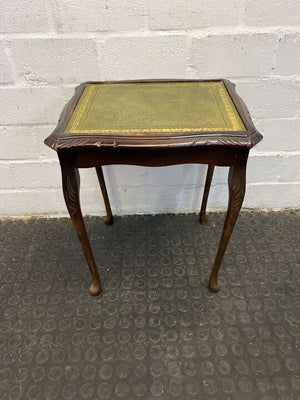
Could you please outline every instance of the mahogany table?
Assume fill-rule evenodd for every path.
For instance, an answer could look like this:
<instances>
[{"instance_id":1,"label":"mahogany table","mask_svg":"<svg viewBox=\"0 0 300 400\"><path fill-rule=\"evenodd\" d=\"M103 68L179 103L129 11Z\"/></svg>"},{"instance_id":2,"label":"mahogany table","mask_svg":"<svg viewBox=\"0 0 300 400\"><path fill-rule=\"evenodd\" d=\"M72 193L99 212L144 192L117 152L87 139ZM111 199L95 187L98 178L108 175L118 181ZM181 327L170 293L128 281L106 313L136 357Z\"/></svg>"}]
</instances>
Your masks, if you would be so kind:
<instances>
[{"instance_id":1,"label":"mahogany table","mask_svg":"<svg viewBox=\"0 0 300 400\"><path fill-rule=\"evenodd\" d=\"M45 144L57 151L61 167L64 199L92 275L91 295L98 295L101 291L101 283L83 220L79 197L79 168L95 167L106 207L105 224L114 222L102 170L102 165L123 164L146 166L162 166L189 163L199 163L208 165L205 187L199 218L201 223L206 223L206 207L212 178L215 166L229 166L229 204L219 245L209 281L209 289L213 292L219 291L218 272L228 243L244 199L246 175L246 166L249 150L262 139L262 135L257 131L252 122L247 108L235 91L235 86L227 80L183 80L173 81L87 82L78 86L74 95L64 109L53 133L45 140Z\"/></svg>"}]
</instances>

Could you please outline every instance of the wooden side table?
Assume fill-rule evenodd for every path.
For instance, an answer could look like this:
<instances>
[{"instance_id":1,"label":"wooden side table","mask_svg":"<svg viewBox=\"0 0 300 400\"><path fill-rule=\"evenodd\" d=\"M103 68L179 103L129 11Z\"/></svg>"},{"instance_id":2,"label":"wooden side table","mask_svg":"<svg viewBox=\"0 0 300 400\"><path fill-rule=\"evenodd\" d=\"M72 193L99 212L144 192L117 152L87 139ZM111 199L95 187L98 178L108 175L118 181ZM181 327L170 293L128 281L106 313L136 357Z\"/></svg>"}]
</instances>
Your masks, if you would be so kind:
<instances>
[{"instance_id":1,"label":"wooden side table","mask_svg":"<svg viewBox=\"0 0 300 400\"><path fill-rule=\"evenodd\" d=\"M199 219L201 224L206 222L206 206L212 178L215 166L229 166L229 202L222 235L209 281L209 289L213 292L219 291L218 273L225 251L244 199L246 178L246 166L249 150L262 139L262 135L255 129L246 106L235 91L235 86L227 80L189 80L184 81L141 81L119 82L86 82L77 87L74 95L64 109L54 132L45 140L45 144L57 151L61 166L64 198L92 275L91 295L98 295L101 291L101 284L81 212L79 196L79 168L95 167L104 199L106 210L105 224L114 222L102 170L102 165L125 164L147 166L162 166L189 163L208 164L207 176Z\"/></svg>"}]
</instances>

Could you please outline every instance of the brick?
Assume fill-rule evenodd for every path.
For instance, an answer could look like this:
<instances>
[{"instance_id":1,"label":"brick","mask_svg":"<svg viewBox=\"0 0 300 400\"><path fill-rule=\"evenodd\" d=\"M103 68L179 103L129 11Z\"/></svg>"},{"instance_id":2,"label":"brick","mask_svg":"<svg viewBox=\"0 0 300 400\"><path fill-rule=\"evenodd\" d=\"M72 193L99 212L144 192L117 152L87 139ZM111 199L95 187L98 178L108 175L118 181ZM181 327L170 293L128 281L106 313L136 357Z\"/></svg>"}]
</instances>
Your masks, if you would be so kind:
<instances>
[{"instance_id":1,"label":"brick","mask_svg":"<svg viewBox=\"0 0 300 400\"><path fill-rule=\"evenodd\" d=\"M154 168L149 168L149 186L172 186L195 185L200 182L202 182L205 177L205 167L193 164L187 165L177 165L164 167Z\"/></svg>"},{"instance_id":2,"label":"brick","mask_svg":"<svg viewBox=\"0 0 300 400\"><path fill-rule=\"evenodd\" d=\"M178 186L153 186L145 188L147 194L146 201L142 208L138 204L139 212L142 213L165 213L167 212L178 213L182 212L187 213L193 212L198 213L201 205L201 198L203 190L203 186L188 185L180 185ZM223 208L227 207L228 195L227 183L222 185L212 185L208 206L210 208ZM134 209L130 212L134 214Z\"/></svg>"},{"instance_id":3,"label":"brick","mask_svg":"<svg viewBox=\"0 0 300 400\"><path fill-rule=\"evenodd\" d=\"M144 0L133 0L135 1L124 0L121 2L117 0L83 0L78 2L71 0L55 1L55 10L57 21L57 26L59 30L63 32L74 31L84 32L89 31L118 31L140 29L144 27L145 16L147 12L145 6Z\"/></svg>"},{"instance_id":4,"label":"brick","mask_svg":"<svg viewBox=\"0 0 300 400\"><path fill-rule=\"evenodd\" d=\"M300 183L282 183L278 184L248 184L245 199L243 206L250 208L279 208L294 207L296 208L300 206L299 196L300 190Z\"/></svg>"},{"instance_id":5,"label":"brick","mask_svg":"<svg viewBox=\"0 0 300 400\"><path fill-rule=\"evenodd\" d=\"M1 162L1 172L3 175L1 179L1 189L17 189L21 187L25 189L36 188L61 188L61 175L57 157L54 160L44 160L42 158L39 162L27 160L22 162ZM147 183L147 176L148 170L147 168L132 166L115 166L110 166L104 167L105 178L108 190L122 189L126 190L131 187L144 187ZM100 189L96 173L94 168L88 169L80 169L81 183L81 192L94 190L98 191L100 197ZM53 150L49 149L55 157L57 155Z\"/></svg>"},{"instance_id":6,"label":"brick","mask_svg":"<svg viewBox=\"0 0 300 400\"><path fill-rule=\"evenodd\" d=\"M299 26L300 4L299 0L272 0L274 1L266 0L247 0L245 10L245 21L247 25L262 26L292 25Z\"/></svg>"},{"instance_id":7,"label":"brick","mask_svg":"<svg viewBox=\"0 0 300 400\"><path fill-rule=\"evenodd\" d=\"M0 33L17 33L40 32L44 32L49 30L49 24L46 7L45 0L16 0L12 1L0 1L0 14L1 16Z\"/></svg>"},{"instance_id":8,"label":"brick","mask_svg":"<svg viewBox=\"0 0 300 400\"><path fill-rule=\"evenodd\" d=\"M10 69L8 61L3 47L1 43L0 45L0 83L11 83L13 80Z\"/></svg>"},{"instance_id":9,"label":"brick","mask_svg":"<svg viewBox=\"0 0 300 400\"><path fill-rule=\"evenodd\" d=\"M116 79L171 78L181 78L185 75L186 61L186 38L182 36L170 35L171 36L147 37L114 37L107 39L102 48L100 43L100 51L103 56L103 70L105 79Z\"/></svg>"},{"instance_id":10,"label":"brick","mask_svg":"<svg viewBox=\"0 0 300 400\"><path fill-rule=\"evenodd\" d=\"M41 215L51 215L68 216L68 214L61 189L47 188L42 189L22 190L0 190L0 200L1 204L5 204L5 207L1 207L0 216L18 216ZM147 197L148 193L143 188L134 187L126 189L119 189L110 191L110 199L113 212L117 215L145 213L151 205L151 201ZM105 216L105 209L101 193L98 189L81 190L81 207L83 215L90 214Z\"/></svg>"},{"instance_id":11,"label":"brick","mask_svg":"<svg viewBox=\"0 0 300 400\"><path fill-rule=\"evenodd\" d=\"M113 212L118 215L131 214L157 213L162 212L198 212L199 208L198 200L196 196L193 197L194 189L187 189L184 195L180 197L177 188L173 187L168 189L166 198L170 201L161 202L161 196L166 194L165 189L161 187L156 189L152 187L152 199L149 192L145 194L149 197L145 198L139 188L132 188L122 192L121 197L114 193L111 193L111 201ZM57 215L64 216L68 216L62 193L59 189L36 189L28 191L21 190L7 191L0 191L0 199L1 203L6 205L1 208L0 216ZM277 184L248 184L245 199L243 205L244 208L273 208L296 207L300 206L299 199L300 183L281 183ZM105 211L103 203L97 191L84 192L81 200L83 214L105 215ZM227 204L227 185L221 185L214 189L213 186L209 200L208 209L224 209ZM132 198L137 200L136 205L132 202ZM183 201L178 202L179 196ZM217 193L212 192L217 188Z\"/></svg>"},{"instance_id":12,"label":"brick","mask_svg":"<svg viewBox=\"0 0 300 400\"><path fill-rule=\"evenodd\" d=\"M41 159L40 162L27 160L25 161L12 162L4 161L0 162L0 169L1 173L0 182L0 189L12 189L16 190L21 188L26 190L35 189L52 188L57 189L61 189L61 174L59 164L57 158L53 160L45 160ZM120 193L134 187L138 187L142 191L147 182L147 168L131 166L111 166L104 167L104 171L107 187L110 193L120 191ZM95 169L80 169L81 185L81 194L92 191L96 191L98 200L102 197ZM55 152L52 149L52 152L55 156Z\"/></svg>"},{"instance_id":13,"label":"brick","mask_svg":"<svg viewBox=\"0 0 300 400\"><path fill-rule=\"evenodd\" d=\"M63 107L73 94L75 90L71 88L55 87L36 87L34 88L0 88L0 107L1 111L0 118L0 125L17 124L15 125L28 124L56 124L60 113Z\"/></svg>"},{"instance_id":14,"label":"brick","mask_svg":"<svg viewBox=\"0 0 300 400\"><path fill-rule=\"evenodd\" d=\"M249 158L247 170L247 183L260 182L271 182L275 183L280 182L291 182L300 180L300 155L296 154L296 155L283 154L279 154L275 156L257 156L254 154Z\"/></svg>"},{"instance_id":15,"label":"brick","mask_svg":"<svg viewBox=\"0 0 300 400\"><path fill-rule=\"evenodd\" d=\"M241 34L219 35L211 35L193 39L192 44L190 63L194 66L198 73L199 77L209 78L222 77L226 78L237 77L254 77L268 74L272 66L272 62L278 40L276 35L266 34Z\"/></svg>"},{"instance_id":16,"label":"brick","mask_svg":"<svg viewBox=\"0 0 300 400\"><path fill-rule=\"evenodd\" d=\"M176 178L178 180L167 179L172 175L170 169L180 170L182 166L178 166L163 168L146 168L130 166L104 166L104 173L112 208L118 214L123 214L171 212L190 212L199 208L202 195L206 169L205 166L193 165L190 171L186 171L188 174L193 176L195 171L200 172L200 179L189 180L191 179L180 180L181 176L186 176L184 172ZM103 201L96 174L94 169L80 169L81 183L81 202L83 212L91 214L101 212L103 205ZM216 207L227 206L227 178L228 168L217 168L214 178L211 193L210 204ZM156 172L160 175L160 179L153 181L151 174ZM221 185L217 183L221 181ZM220 190L224 185L224 189Z\"/></svg>"},{"instance_id":17,"label":"brick","mask_svg":"<svg viewBox=\"0 0 300 400\"><path fill-rule=\"evenodd\" d=\"M300 131L300 119L263 119L255 121L255 125L259 131L263 134L264 138L252 151L293 151L296 149L300 149L299 133Z\"/></svg>"},{"instance_id":18,"label":"brick","mask_svg":"<svg viewBox=\"0 0 300 400\"><path fill-rule=\"evenodd\" d=\"M141 186L134 186L136 187L120 188L109 190L109 196L112 210L115 215L138 214L145 213L146 205L152 201L147 198L148 193L145 187ZM101 193L98 189L96 190L82 190L81 200L82 208L83 213L104 215L104 205Z\"/></svg>"},{"instance_id":19,"label":"brick","mask_svg":"<svg viewBox=\"0 0 300 400\"><path fill-rule=\"evenodd\" d=\"M127 166L113 165L111 166L103 166L104 175L106 183L108 190L112 190L116 188L124 188L125 190L130 187L142 186L147 185L148 179L148 174L149 168L143 167L125 165ZM90 190L95 187L98 190L99 185L96 173L94 169L80 169L81 182L81 186L82 190Z\"/></svg>"},{"instance_id":20,"label":"brick","mask_svg":"<svg viewBox=\"0 0 300 400\"><path fill-rule=\"evenodd\" d=\"M160 187L151 187L149 191L145 188L134 187L127 190L118 190L110 192L111 205L114 213L118 215L169 212L198 212L200 199L194 187L185 188L184 192L173 186L168 188ZM1 208L0 215L4 216L53 215L68 216L61 189L46 189L0 191L0 203L6 206ZM300 207L299 199L300 183L256 184L247 184L246 196L243 204L243 208L273 208ZM83 191L81 198L82 210L83 214L105 215L104 203L98 190ZM226 209L228 198L227 191L227 185L212 186L207 209Z\"/></svg>"},{"instance_id":21,"label":"brick","mask_svg":"<svg viewBox=\"0 0 300 400\"><path fill-rule=\"evenodd\" d=\"M188 185L178 186L142 186L115 188L109 190L109 194L112 210L116 215L133 214L155 214L159 213L172 212L176 213L181 212L199 212L201 201L203 186ZM91 189L81 190L81 201L83 213L104 215L104 207L102 197L99 190ZM228 197L228 189L227 184L212 185L209 201L208 208L223 208L227 207Z\"/></svg>"},{"instance_id":22,"label":"brick","mask_svg":"<svg viewBox=\"0 0 300 400\"><path fill-rule=\"evenodd\" d=\"M29 40L16 40L11 43L11 47L16 64L18 74L30 83L37 84L41 83L74 82L79 83L89 80L99 80L99 75L98 58L94 42L89 39L31 39Z\"/></svg>"},{"instance_id":23,"label":"brick","mask_svg":"<svg viewBox=\"0 0 300 400\"><path fill-rule=\"evenodd\" d=\"M198 190L193 186L188 187L183 185L181 186L153 186L147 188L147 201L144 206L147 213L162 213L171 212L175 213L180 212L192 212L194 207L199 208L199 188Z\"/></svg>"},{"instance_id":24,"label":"brick","mask_svg":"<svg viewBox=\"0 0 300 400\"><path fill-rule=\"evenodd\" d=\"M293 118L299 113L300 105L300 89L297 84L297 82L292 80L288 81L273 80L261 80L250 82L239 82L236 87L237 91L244 100L248 107L253 118Z\"/></svg>"},{"instance_id":25,"label":"brick","mask_svg":"<svg viewBox=\"0 0 300 400\"><path fill-rule=\"evenodd\" d=\"M0 202L5 205L5 207L1 207L0 216L24 216L52 214L67 215L67 211L64 202L61 190L52 190L45 189L41 190L32 190L26 191L22 190L2 191L0 189Z\"/></svg>"},{"instance_id":26,"label":"brick","mask_svg":"<svg viewBox=\"0 0 300 400\"><path fill-rule=\"evenodd\" d=\"M120 214L152 213L171 212L190 212L199 210L205 177L206 171L206 167L197 165L183 165L171 167L159 168L147 168L127 166L108 166L104 167L104 173L113 211ZM94 170L93 171L81 170L81 200L83 212L92 213L96 213L99 208L99 202L103 203L102 197ZM227 207L228 195L227 180L228 168L216 168L212 186L209 205L213 208ZM176 179L176 172L178 175Z\"/></svg>"},{"instance_id":27,"label":"brick","mask_svg":"<svg viewBox=\"0 0 300 400\"><path fill-rule=\"evenodd\" d=\"M1 146L0 147L0 160L41 159L57 159L57 156L55 152L43 143L45 138L52 132L55 126L46 126L34 125L32 126L18 126L0 127Z\"/></svg>"},{"instance_id":28,"label":"brick","mask_svg":"<svg viewBox=\"0 0 300 400\"><path fill-rule=\"evenodd\" d=\"M1 175L0 179L1 185L1 189L22 189L53 188L61 188L61 179L58 161L44 162L27 162L1 162L0 165Z\"/></svg>"},{"instance_id":29,"label":"brick","mask_svg":"<svg viewBox=\"0 0 300 400\"><path fill-rule=\"evenodd\" d=\"M179 187L190 186L198 187L202 185L205 181L207 167L206 165L192 164L186 164L184 165L177 165L164 167L154 168L149 168L149 180L148 182L149 186L175 186ZM217 167L214 173L213 184L223 183L227 181L228 168L219 168Z\"/></svg>"},{"instance_id":30,"label":"brick","mask_svg":"<svg viewBox=\"0 0 300 400\"><path fill-rule=\"evenodd\" d=\"M192 0L188 2L188 4L179 0L167 0L163 1L155 0L150 0L149 11L150 28L155 30L186 29L193 29L217 26L236 25L239 18L240 8L241 2L237 0L228 0L225 7L220 6L220 2L216 0L207 1Z\"/></svg>"},{"instance_id":31,"label":"brick","mask_svg":"<svg viewBox=\"0 0 300 400\"><path fill-rule=\"evenodd\" d=\"M111 207L114 215L141 214L148 212L153 213L153 209L151 203L151 199L147 190L147 187L141 186L133 186L125 188L124 187L108 189ZM97 187L82 187L80 194L82 214L94 215L105 215L105 209L102 195L98 184ZM55 212L65 213L66 207L63 203L63 206L58 205L58 210Z\"/></svg>"},{"instance_id":32,"label":"brick","mask_svg":"<svg viewBox=\"0 0 300 400\"><path fill-rule=\"evenodd\" d=\"M274 70L275 75L299 75L300 71L300 34L292 34L290 35L285 35L280 42Z\"/></svg>"}]
</instances>

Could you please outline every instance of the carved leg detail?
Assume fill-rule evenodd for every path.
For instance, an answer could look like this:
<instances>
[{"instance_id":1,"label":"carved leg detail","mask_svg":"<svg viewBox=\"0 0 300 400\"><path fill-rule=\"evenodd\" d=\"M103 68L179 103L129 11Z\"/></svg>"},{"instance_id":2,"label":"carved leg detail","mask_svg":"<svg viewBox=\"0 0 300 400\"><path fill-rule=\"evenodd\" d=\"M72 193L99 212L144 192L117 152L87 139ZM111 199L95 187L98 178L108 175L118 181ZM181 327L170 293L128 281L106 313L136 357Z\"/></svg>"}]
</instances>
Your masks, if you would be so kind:
<instances>
[{"instance_id":1,"label":"carved leg detail","mask_svg":"<svg viewBox=\"0 0 300 400\"><path fill-rule=\"evenodd\" d=\"M98 179L102 193L105 205L106 211L106 216L104 221L106 225L111 225L113 222L113 217L111 209L107 191L104 178L103 171L101 166L95 168L97 173Z\"/></svg>"},{"instance_id":2,"label":"carved leg detail","mask_svg":"<svg viewBox=\"0 0 300 400\"><path fill-rule=\"evenodd\" d=\"M214 171L215 166L213 165L208 165L206 179L205 186L202 203L200 212L199 217L199 221L202 225L203 224L207 223L206 209L209 193L212 179Z\"/></svg>"},{"instance_id":3,"label":"carved leg detail","mask_svg":"<svg viewBox=\"0 0 300 400\"><path fill-rule=\"evenodd\" d=\"M92 284L90 288L90 294L94 296L101 294L101 283L90 245L83 219L80 205L79 192L80 181L78 169L73 166L71 157L67 156L59 155L62 173L63 191L66 204L68 210L74 227L80 242L92 276Z\"/></svg>"},{"instance_id":4,"label":"carved leg detail","mask_svg":"<svg viewBox=\"0 0 300 400\"><path fill-rule=\"evenodd\" d=\"M220 288L217 278L220 266L226 249L241 208L245 194L246 176L246 164L247 158L242 160L239 163L230 167L228 183L229 187L229 201L227 213L225 220L222 234L217 253L210 277L209 282L209 290L213 292L218 292Z\"/></svg>"}]
</instances>

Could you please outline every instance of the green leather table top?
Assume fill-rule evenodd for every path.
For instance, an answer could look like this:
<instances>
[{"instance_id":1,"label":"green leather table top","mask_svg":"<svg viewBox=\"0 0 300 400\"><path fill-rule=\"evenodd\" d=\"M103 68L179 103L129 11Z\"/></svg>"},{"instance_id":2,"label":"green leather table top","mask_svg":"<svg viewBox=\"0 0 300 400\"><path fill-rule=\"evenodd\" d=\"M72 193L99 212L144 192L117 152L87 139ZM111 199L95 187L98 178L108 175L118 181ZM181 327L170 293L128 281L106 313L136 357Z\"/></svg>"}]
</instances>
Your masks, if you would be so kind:
<instances>
[{"instance_id":1,"label":"green leather table top","mask_svg":"<svg viewBox=\"0 0 300 400\"><path fill-rule=\"evenodd\" d=\"M114 134L138 136L143 136L153 133L173 134L187 132L234 132L245 131L246 129L225 86L222 81L197 81L189 82L180 81L178 82L145 82L123 83L91 83L86 86L65 128L63 133L74 134L96 134L107 135Z\"/></svg>"}]
</instances>

